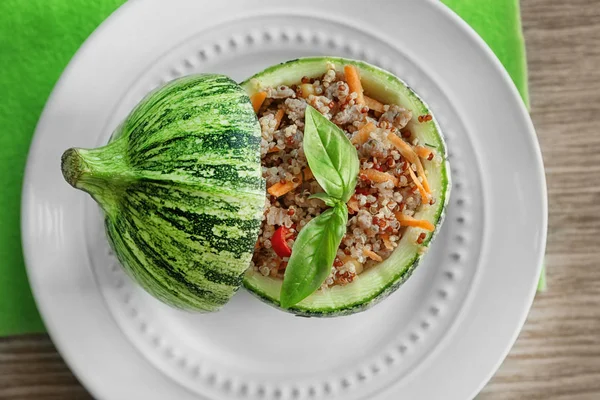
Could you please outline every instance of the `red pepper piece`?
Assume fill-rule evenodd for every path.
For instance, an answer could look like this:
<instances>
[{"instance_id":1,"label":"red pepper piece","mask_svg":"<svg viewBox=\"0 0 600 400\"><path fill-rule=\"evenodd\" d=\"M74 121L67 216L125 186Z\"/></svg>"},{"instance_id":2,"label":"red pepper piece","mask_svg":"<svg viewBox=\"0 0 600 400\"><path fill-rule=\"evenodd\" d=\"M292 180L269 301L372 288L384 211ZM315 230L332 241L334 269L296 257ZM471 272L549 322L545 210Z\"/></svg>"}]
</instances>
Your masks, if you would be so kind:
<instances>
[{"instance_id":1,"label":"red pepper piece","mask_svg":"<svg viewBox=\"0 0 600 400\"><path fill-rule=\"evenodd\" d=\"M291 256L291 250L287 243L287 237L289 233L289 229L281 225L274 233L271 241L272 243L272 247L275 252L278 256L282 258Z\"/></svg>"}]
</instances>

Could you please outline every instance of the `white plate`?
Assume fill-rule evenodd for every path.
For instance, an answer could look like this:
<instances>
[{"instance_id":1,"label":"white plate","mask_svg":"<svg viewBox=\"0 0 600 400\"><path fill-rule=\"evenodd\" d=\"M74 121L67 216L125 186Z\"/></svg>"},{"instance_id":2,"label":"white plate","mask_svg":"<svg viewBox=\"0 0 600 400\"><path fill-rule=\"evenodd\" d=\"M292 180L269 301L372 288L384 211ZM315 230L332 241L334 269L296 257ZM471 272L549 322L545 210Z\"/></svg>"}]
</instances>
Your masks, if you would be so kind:
<instances>
[{"instance_id":1,"label":"white plate","mask_svg":"<svg viewBox=\"0 0 600 400\"><path fill-rule=\"evenodd\" d=\"M498 367L517 336L532 301L545 244L547 204L542 162L531 121L510 79L490 50L463 22L436 1L380 1L369 7L364 1L344 0L287 2L282 0L172 1L130 1L107 20L81 48L57 84L40 121L29 156L23 198L23 241L30 280L39 306L53 340L73 370L95 396L105 399L398 399L465 399L473 397ZM276 62L314 54L347 56L377 64L404 79L429 103L448 140L454 188L446 222L429 255L410 280L386 301L363 314L327 320L296 318L267 306L242 291L219 314L193 315L172 310L145 294L125 276L108 250L98 209L88 196L67 186L58 168L62 151L71 146L92 147L103 144L118 123L147 91L175 77L199 71L221 72L240 80Z\"/></svg>"}]
</instances>

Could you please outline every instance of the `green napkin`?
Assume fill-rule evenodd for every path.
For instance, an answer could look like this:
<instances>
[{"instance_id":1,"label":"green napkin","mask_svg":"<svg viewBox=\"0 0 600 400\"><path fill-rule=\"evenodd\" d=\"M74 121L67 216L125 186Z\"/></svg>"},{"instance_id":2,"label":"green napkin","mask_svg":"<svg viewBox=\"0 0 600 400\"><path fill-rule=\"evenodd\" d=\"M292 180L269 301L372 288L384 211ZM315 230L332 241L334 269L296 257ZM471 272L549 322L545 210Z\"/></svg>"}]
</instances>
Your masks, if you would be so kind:
<instances>
[{"instance_id":1,"label":"green napkin","mask_svg":"<svg viewBox=\"0 0 600 400\"><path fill-rule=\"evenodd\" d=\"M25 271L20 240L20 198L23 176L29 144L38 119L48 96L63 70L80 45L105 18L121 4L124 0L103 0L99 1L79 0L0 0L0 7L0 94L0 174L2 181L0 192L0 336L34 332L43 332L45 329L32 297Z\"/></svg>"},{"instance_id":2,"label":"green napkin","mask_svg":"<svg viewBox=\"0 0 600 400\"><path fill-rule=\"evenodd\" d=\"M21 186L28 148L37 121L50 92L69 60L91 32L125 0L1 0L0 5L0 64L4 68L0 74L0 127L0 170L2 174L2 189L0 193L0 336L44 331L44 327L33 300L27 279L21 250L19 220ZM517 0L442 0L476 29L496 53L513 78L523 97L527 103L527 86L526 63Z\"/></svg>"}]
</instances>

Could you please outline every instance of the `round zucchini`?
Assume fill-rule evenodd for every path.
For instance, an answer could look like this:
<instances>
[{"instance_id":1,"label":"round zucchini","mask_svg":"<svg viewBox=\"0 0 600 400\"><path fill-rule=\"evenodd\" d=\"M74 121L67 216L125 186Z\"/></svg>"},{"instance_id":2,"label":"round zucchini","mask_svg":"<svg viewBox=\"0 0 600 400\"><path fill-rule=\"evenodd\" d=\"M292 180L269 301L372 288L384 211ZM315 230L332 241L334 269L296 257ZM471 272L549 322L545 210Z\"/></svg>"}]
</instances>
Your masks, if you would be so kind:
<instances>
[{"instance_id":1,"label":"round zucchini","mask_svg":"<svg viewBox=\"0 0 600 400\"><path fill-rule=\"evenodd\" d=\"M426 248L439 230L442 223L451 188L446 148L439 126L434 120L424 123L419 122L418 116L431 114L427 106L403 81L386 71L361 61L340 58L324 57L317 57L294 60L271 67L255 75L241 84L251 96L265 87L289 86L299 83L302 77L316 78L321 76L327 71L327 63L333 63L338 71L343 71L344 65L353 65L358 68L365 94L385 104L395 104L412 111L413 116L408 127L420 143L426 143L435 148L436 153L442 156L443 162L423 161L432 193L437 202L433 205L420 208L415 216L430 222L436 227L422 244L417 244L417 238L422 231L415 227L408 227L398 246L389 258L372 268L367 269L350 283L342 286L338 285L317 291L286 311L303 316L328 317L352 314L363 311L385 298L399 287L412 273L425 253ZM249 269L245 274L243 283L246 288L262 300L280 309L279 302L282 280L263 275L253 269Z\"/></svg>"}]
</instances>

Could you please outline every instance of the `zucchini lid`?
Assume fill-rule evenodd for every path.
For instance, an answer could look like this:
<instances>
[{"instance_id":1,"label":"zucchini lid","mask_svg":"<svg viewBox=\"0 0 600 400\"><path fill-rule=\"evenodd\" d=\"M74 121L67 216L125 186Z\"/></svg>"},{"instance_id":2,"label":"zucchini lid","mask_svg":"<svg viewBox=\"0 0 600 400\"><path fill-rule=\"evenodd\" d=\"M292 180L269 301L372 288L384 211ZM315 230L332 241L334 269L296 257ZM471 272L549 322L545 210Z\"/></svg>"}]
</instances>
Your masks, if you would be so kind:
<instances>
[{"instance_id":1,"label":"zucchini lid","mask_svg":"<svg viewBox=\"0 0 600 400\"><path fill-rule=\"evenodd\" d=\"M222 75L204 74L179 78L148 94L115 131L108 145L94 149L68 149L62 157L62 173L69 184L90 194L104 210L107 237L116 255L128 274L153 296L177 308L207 312L217 310L235 294L242 282L242 277L251 260L261 221L265 198L265 184L261 174L260 153L261 129L247 94L237 83Z\"/></svg>"}]
</instances>

